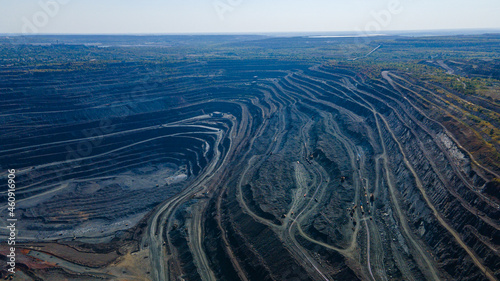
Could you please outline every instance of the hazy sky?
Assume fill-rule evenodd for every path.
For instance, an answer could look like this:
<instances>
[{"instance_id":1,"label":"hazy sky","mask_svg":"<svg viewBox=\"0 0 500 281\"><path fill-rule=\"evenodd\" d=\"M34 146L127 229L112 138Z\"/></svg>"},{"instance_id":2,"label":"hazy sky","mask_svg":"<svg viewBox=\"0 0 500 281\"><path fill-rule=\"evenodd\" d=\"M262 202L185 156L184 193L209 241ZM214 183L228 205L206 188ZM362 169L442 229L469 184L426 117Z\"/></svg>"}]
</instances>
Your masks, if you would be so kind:
<instances>
[{"instance_id":1,"label":"hazy sky","mask_svg":"<svg viewBox=\"0 0 500 281\"><path fill-rule=\"evenodd\" d=\"M364 31L447 29L480 28L500 28L500 0L313 0L306 1L296 0L105 0L0 0L0 33L193 33L283 32L296 31Z\"/></svg>"}]
</instances>

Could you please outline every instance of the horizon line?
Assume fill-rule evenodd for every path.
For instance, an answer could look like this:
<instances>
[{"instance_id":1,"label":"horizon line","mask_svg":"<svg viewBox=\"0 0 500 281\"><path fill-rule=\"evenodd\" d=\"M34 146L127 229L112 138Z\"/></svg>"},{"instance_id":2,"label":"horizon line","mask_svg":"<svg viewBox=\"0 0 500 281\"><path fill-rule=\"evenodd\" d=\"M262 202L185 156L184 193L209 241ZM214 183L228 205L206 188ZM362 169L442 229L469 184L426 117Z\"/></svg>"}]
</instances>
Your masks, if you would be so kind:
<instances>
[{"instance_id":1,"label":"horizon line","mask_svg":"<svg viewBox=\"0 0 500 281\"><path fill-rule=\"evenodd\" d=\"M165 36L184 35L188 36L197 35L257 35L283 35L287 34L291 35L295 34L297 35L301 34L306 35L321 35L326 33L331 34L335 33L339 34L340 33L353 35L382 36L386 36L397 35L397 33L409 33L440 32L472 32L479 35L482 31L484 35L491 31L500 33L500 28L458 28L456 29L424 29L394 30L390 30L375 32L345 31L281 31L251 32L181 32L159 33L146 33L148 32L140 33L8 33L0 33L0 36L53 36L57 35L62 36L90 36L94 35L107 36ZM457 35L471 35L471 33L466 34L454 34Z\"/></svg>"}]
</instances>

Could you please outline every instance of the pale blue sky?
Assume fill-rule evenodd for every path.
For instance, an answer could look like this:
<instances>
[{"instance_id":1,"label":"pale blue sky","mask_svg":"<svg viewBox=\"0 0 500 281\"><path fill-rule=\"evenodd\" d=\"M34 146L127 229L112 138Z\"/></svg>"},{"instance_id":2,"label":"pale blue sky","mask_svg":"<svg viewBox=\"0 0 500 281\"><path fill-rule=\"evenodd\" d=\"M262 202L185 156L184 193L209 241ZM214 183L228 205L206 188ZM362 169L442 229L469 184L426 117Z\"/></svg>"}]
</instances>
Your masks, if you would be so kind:
<instances>
[{"instance_id":1,"label":"pale blue sky","mask_svg":"<svg viewBox=\"0 0 500 281\"><path fill-rule=\"evenodd\" d=\"M113 0L0 0L0 33L163 33L215 33L266 32L319 31L363 31L450 29L479 28L491 28L500 29L500 0L311 0L307 1L293 0Z\"/></svg>"}]
</instances>

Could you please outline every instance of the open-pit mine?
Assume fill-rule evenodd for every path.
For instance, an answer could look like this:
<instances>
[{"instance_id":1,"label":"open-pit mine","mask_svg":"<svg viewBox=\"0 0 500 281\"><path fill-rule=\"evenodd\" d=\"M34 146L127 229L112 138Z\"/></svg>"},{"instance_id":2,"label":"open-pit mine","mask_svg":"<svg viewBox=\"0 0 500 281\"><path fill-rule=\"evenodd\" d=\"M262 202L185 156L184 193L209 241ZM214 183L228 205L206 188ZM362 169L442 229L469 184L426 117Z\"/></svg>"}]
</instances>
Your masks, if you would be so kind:
<instances>
[{"instance_id":1,"label":"open-pit mine","mask_svg":"<svg viewBox=\"0 0 500 281\"><path fill-rule=\"evenodd\" d=\"M347 38L236 36L34 36L0 37L0 169L2 211L0 218L2 279L23 280L244 280L500 280L500 35L455 37L376 37L364 42ZM7 244L11 219L15 219L15 245ZM15 273L9 272L10 248L15 247ZM7 190L9 178L16 190Z\"/></svg>"}]
</instances>

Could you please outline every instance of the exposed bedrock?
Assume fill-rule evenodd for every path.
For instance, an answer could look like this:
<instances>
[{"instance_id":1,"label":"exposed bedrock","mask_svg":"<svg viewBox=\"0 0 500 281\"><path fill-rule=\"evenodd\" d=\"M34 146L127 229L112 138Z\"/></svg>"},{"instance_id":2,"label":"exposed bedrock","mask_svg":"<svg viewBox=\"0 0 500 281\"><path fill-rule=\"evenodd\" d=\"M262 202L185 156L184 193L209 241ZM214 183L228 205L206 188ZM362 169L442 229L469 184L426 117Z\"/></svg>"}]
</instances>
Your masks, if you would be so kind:
<instances>
[{"instance_id":1,"label":"exposed bedrock","mask_svg":"<svg viewBox=\"0 0 500 281\"><path fill-rule=\"evenodd\" d=\"M500 276L500 212L495 168L460 143L456 132L438 116L439 98L424 100L418 97L425 92L430 97L433 92L404 74L385 71L375 80L353 69L326 64L312 66L278 61L274 64L256 59L248 62L216 60L193 66L178 65L170 72L145 70L133 64L112 64L105 66L114 71L97 70L63 74L34 74L25 85L22 75L8 82L2 81L0 87L12 94L10 104L22 98L30 101L19 110L0 115L6 130L1 137L0 166L16 162L19 182L17 211L26 223L22 227L23 239L52 246L76 240L85 254L99 245L117 254L115 269L124 264L146 274L150 280L373 280L498 280ZM53 269L54 274L60 277L59 266L75 273L83 269L81 260L70 260ZM115 276L133 278L104 267L91 272L106 279ZM36 276L37 269L25 269Z\"/></svg>"}]
</instances>

